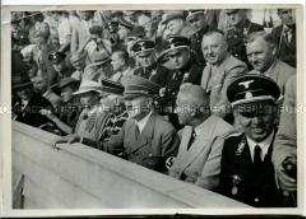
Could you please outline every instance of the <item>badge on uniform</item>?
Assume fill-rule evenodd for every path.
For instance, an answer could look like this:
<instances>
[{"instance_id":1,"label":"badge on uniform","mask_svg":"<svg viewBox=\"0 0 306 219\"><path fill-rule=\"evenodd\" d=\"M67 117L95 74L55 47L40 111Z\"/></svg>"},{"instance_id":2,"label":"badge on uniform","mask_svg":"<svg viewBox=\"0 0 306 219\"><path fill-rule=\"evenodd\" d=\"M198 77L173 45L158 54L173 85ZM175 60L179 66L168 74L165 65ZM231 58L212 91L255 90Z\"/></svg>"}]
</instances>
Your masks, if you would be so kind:
<instances>
[{"instance_id":1,"label":"badge on uniform","mask_svg":"<svg viewBox=\"0 0 306 219\"><path fill-rule=\"evenodd\" d=\"M241 142L240 142L235 152L236 157L237 156L240 156L241 155L243 150L244 150L246 143L247 142L243 141Z\"/></svg>"},{"instance_id":2,"label":"badge on uniform","mask_svg":"<svg viewBox=\"0 0 306 219\"><path fill-rule=\"evenodd\" d=\"M240 184L241 180L241 178L237 175L233 175L232 178L233 178L232 183L233 181L233 186L231 192L231 194L235 196L236 195L238 194L238 185Z\"/></svg>"}]
</instances>

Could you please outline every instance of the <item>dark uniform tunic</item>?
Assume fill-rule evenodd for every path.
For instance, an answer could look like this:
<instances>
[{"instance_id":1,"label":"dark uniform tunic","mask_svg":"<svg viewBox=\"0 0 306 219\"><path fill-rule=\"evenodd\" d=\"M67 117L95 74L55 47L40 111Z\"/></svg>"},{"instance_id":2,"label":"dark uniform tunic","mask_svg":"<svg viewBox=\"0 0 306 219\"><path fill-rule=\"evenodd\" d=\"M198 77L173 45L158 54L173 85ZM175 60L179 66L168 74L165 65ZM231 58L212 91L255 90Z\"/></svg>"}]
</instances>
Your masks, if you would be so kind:
<instances>
[{"instance_id":1,"label":"dark uniform tunic","mask_svg":"<svg viewBox=\"0 0 306 219\"><path fill-rule=\"evenodd\" d=\"M246 137L243 133L241 136L233 136L225 140L221 162L220 185L220 192L225 195L232 198L250 205L258 207L281 207L282 203L281 196L275 184L275 177L273 165L271 161L272 145L269 146L268 152L260 168L253 163Z\"/></svg>"},{"instance_id":2,"label":"dark uniform tunic","mask_svg":"<svg viewBox=\"0 0 306 219\"><path fill-rule=\"evenodd\" d=\"M154 79L154 82L158 84L162 87L166 89L165 96L159 100L160 112L161 114L165 114L169 116L169 119L174 126L174 127L178 129L183 128L178 124L178 119L176 114L174 114L174 110L176 102L177 95L182 84L188 82L196 85L200 85L201 81L203 67L200 66L192 61L193 59L192 57L188 64L181 69L177 70L169 70L165 73L157 75Z\"/></svg>"},{"instance_id":3,"label":"dark uniform tunic","mask_svg":"<svg viewBox=\"0 0 306 219\"><path fill-rule=\"evenodd\" d=\"M205 59L204 59L201 47L201 43L202 41L203 35L209 31L209 26L205 27L200 30L192 35L190 39L191 43L191 49L195 54L196 61L199 65L204 67L206 62L205 63Z\"/></svg>"},{"instance_id":4,"label":"dark uniform tunic","mask_svg":"<svg viewBox=\"0 0 306 219\"><path fill-rule=\"evenodd\" d=\"M157 79L158 75L166 75L166 74L168 71L165 67L161 66L156 63L153 63L152 65L144 67L144 66L139 67L134 71L134 75L137 75L143 77L152 81L156 83L158 82Z\"/></svg>"}]
</instances>

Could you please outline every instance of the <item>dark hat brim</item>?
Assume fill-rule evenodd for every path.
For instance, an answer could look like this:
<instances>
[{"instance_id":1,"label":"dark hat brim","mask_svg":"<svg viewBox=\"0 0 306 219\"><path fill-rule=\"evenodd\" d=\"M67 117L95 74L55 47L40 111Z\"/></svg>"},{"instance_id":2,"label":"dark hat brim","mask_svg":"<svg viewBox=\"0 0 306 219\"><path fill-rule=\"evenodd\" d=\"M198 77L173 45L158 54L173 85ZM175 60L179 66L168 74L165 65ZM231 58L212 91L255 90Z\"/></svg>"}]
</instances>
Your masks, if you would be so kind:
<instances>
[{"instance_id":1,"label":"dark hat brim","mask_svg":"<svg viewBox=\"0 0 306 219\"><path fill-rule=\"evenodd\" d=\"M81 83L77 80L70 80L68 81L68 80L63 83L58 83L50 87L51 90L57 94L58 94L62 91L61 90L69 86L77 86Z\"/></svg>"},{"instance_id":2,"label":"dark hat brim","mask_svg":"<svg viewBox=\"0 0 306 219\"><path fill-rule=\"evenodd\" d=\"M257 116L269 113L275 113L274 108L276 105L275 101L271 99L264 99L260 101L254 101L241 104L237 104L234 108L234 110L240 114L246 117L252 118Z\"/></svg>"},{"instance_id":3,"label":"dark hat brim","mask_svg":"<svg viewBox=\"0 0 306 219\"><path fill-rule=\"evenodd\" d=\"M33 86L33 83L32 82L28 82L26 83L15 85L13 85L12 89L15 90L17 90L24 89L24 88Z\"/></svg>"},{"instance_id":4,"label":"dark hat brim","mask_svg":"<svg viewBox=\"0 0 306 219\"><path fill-rule=\"evenodd\" d=\"M191 13L186 17L186 21L189 21L190 20L197 15L201 14L204 15L203 11L196 11Z\"/></svg>"},{"instance_id":5,"label":"dark hat brim","mask_svg":"<svg viewBox=\"0 0 306 219\"><path fill-rule=\"evenodd\" d=\"M136 93L124 93L123 98L127 100L135 99L136 98L150 96L148 94Z\"/></svg>"},{"instance_id":6,"label":"dark hat brim","mask_svg":"<svg viewBox=\"0 0 306 219\"><path fill-rule=\"evenodd\" d=\"M171 48L170 48L161 52L158 56L158 60L161 60L167 55L171 52L184 49L190 49L190 46L186 45L182 45L177 47Z\"/></svg>"}]
</instances>

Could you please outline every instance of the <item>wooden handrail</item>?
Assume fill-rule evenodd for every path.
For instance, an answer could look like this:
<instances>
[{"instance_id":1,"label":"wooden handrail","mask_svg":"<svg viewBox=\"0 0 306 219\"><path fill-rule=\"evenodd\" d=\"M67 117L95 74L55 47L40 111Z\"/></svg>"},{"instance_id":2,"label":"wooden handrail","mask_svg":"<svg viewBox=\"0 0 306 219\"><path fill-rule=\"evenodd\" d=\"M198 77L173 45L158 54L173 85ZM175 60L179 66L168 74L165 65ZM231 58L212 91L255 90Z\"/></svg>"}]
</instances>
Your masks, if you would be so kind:
<instances>
[{"instance_id":1,"label":"wooden handrail","mask_svg":"<svg viewBox=\"0 0 306 219\"><path fill-rule=\"evenodd\" d=\"M182 208L231 207L250 207L215 193L185 182L179 181L168 176L151 170L106 153L81 144L64 145L59 145L60 151L52 148L51 143L59 137L50 133L14 121L13 126L13 170L24 175L24 198L25 208L133 208L169 208L178 207Z\"/></svg>"}]
</instances>

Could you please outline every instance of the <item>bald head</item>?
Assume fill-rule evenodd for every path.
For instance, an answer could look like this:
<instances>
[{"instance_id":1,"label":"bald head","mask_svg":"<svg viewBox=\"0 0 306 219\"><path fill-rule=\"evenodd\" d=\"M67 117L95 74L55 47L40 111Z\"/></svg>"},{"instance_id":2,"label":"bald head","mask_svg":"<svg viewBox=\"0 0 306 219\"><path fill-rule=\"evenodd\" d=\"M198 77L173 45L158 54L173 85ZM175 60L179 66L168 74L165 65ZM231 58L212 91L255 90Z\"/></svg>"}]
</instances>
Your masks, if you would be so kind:
<instances>
[{"instance_id":1,"label":"bald head","mask_svg":"<svg viewBox=\"0 0 306 219\"><path fill-rule=\"evenodd\" d=\"M178 95L181 99L185 101L191 105L205 106L209 104L209 96L207 95L205 91L202 87L198 85L194 85L190 83L184 83L180 88Z\"/></svg>"},{"instance_id":2,"label":"bald head","mask_svg":"<svg viewBox=\"0 0 306 219\"><path fill-rule=\"evenodd\" d=\"M210 113L209 110L209 98L204 89L197 85L195 85L188 83L184 83L180 88L177 98L176 105L177 105L176 110L180 123L184 125L192 125L200 123L208 117Z\"/></svg>"}]
</instances>

